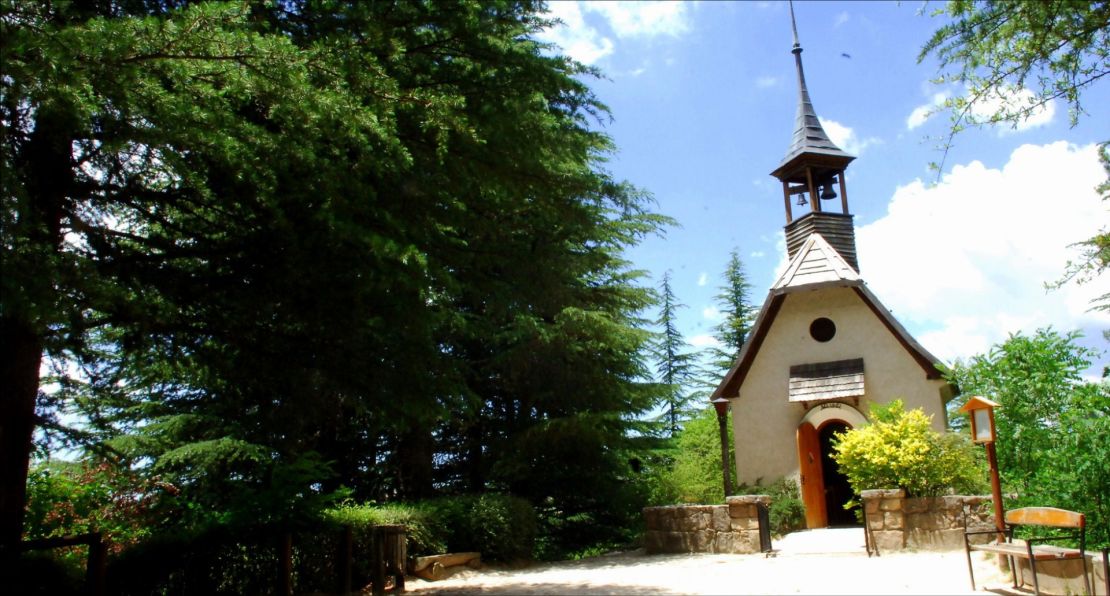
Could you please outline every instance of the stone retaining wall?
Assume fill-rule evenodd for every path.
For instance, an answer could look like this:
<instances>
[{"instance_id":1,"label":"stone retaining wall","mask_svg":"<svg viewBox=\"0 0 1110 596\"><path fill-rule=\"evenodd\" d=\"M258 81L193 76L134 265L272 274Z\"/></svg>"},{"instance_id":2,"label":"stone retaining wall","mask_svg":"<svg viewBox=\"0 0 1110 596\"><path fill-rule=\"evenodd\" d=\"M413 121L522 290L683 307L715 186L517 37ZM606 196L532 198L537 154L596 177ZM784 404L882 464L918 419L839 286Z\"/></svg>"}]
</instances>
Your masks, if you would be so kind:
<instances>
[{"instance_id":1,"label":"stone retaining wall","mask_svg":"<svg viewBox=\"0 0 1110 596\"><path fill-rule=\"evenodd\" d=\"M990 496L947 496L927 498L906 498L903 489L889 490L866 490L862 492L867 529L875 546L882 552L907 549L938 550L962 549L964 545L964 529L993 529L992 500ZM984 543L993 539L990 534L975 536L973 540Z\"/></svg>"},{"instance_id":2,"label":"stone retaining wall","mask_svg":"<svg viewBox=\"0 0 1110 596\"><path fill-rule=\"evenodd\" d=\"M760 552L758 512L758 506L770 506L771 498L765 495L728 496L724 505L683 505L659 507L648 507L643 510L646 525L645 548L648 553L690 553L694 552L739 554Z\"/></svg>"},{"instance_id":3,"label":"stone retaining wall","mask_svg":"<svg viewBox=\"0 0 1110 596\"><path fill-rule=\"evenodd\" d=\"M906 498L903 489L891 490L868 490L862 492L867 528L880 553L910 549L931 550L959 550L964 548L964 529L979 530L994 530L993 502L991 496L949 496L930 498ZM1038 563L1038 578L1043 594L1072 594L1084 592L1083 565L1077 560L1065 561L1046 561ZM1101 552L1089 553L1086 571L1094 586L1094 594L1105 595L1107 590ZM1017 559L1017 583L1031 589L1033 583L1028 561ZM986 565L998 565L1001 559L996 555L979 551L971 553L977 568ZM985 543L994 539L994 534L982 534L972 537L974 542Z\"/></svg>"},{"instance_id":4,"label":"stone retaining wall","mask_svg":"<svg viewBox=\"0 0 1110 596\"><path fill-rule=\"evenodd\" d=\"M1098 596L1107 596L1107 581L1101 552L1087 553L1087 560L1085 569L1080 560L1055 561L1040 561L1037 565L1037 576L1041 593L1053 595L1069 595L1085 593L1084 572L1089 583L1093 581L1091 594ZM1031 590L1035 587L1028 560L1016 559L1018 569L1017 578L1018 585Z\"/></svg>"}]
</instances>

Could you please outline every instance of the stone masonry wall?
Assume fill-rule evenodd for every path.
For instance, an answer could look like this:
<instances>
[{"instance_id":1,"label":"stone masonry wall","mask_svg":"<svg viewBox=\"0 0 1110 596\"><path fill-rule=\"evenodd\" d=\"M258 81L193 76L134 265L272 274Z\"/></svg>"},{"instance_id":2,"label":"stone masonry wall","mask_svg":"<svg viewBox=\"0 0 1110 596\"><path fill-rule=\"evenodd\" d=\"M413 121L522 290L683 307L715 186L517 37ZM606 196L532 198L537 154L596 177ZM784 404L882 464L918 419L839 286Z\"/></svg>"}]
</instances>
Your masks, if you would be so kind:
<instances>
[{"instance_id":1,"label":"stone masonry wall","mask_svg":"<svg viewBox=\"0 0 1110 596\"><path fill-rule=\"evenodd\" d=\"M759 534L758 505L769 506L771 499L765 495L728 496L724 505L685 505L658 507L648 507L643 510L646 525L645 548L648 553L687 553L694 552L739 554L760 552Z\"/></svg>"},{"instance_id":2,"label":"stone masonry wall","mask_svg":"<svg viewBox=\"0 0 1110 596\"><path fill-rule=\"evenodd\" d=\"M937 550L963 549L965 526L973 530L993 528L993 511L990 496L947 496L927 498L906 498L903 489L889 490L866 490L861 493L868 532L880 552L908 549ZM977 541L986 543L993 538L990 534L972 537Z\"/></svg>"},{"instance_id":3,"label":"stone masonry wall","mask_svg":"<svg viewBox=\"0 0 1110 596\"><path fill-rule=\"evenodd\" d=\"M903 490L868 490L862 492L868 532L881 553L909 549L934 550L955 550L964 548L963 535L965 526L971 530L989 530L994 528L992 498L988 496L950 496L930 498L906 498ZM1093 585L1095 595L1107 594L1107 581L1103 568L1102 553L1089 551L1086 567L1079 560L1061 561L1045 561L1038 563L1038 577L1042 594L1073 594L1085 591L1084 580L1085 573ZM1028 561L1018 559L1017 583L1031 589L1033 583ZM1000 558L982 553L973 553L980 565L987 561L997 564ZM994 539L995 534L982 534L972 537L973 542L986 543Z\"/></svg>"}]
</instances>

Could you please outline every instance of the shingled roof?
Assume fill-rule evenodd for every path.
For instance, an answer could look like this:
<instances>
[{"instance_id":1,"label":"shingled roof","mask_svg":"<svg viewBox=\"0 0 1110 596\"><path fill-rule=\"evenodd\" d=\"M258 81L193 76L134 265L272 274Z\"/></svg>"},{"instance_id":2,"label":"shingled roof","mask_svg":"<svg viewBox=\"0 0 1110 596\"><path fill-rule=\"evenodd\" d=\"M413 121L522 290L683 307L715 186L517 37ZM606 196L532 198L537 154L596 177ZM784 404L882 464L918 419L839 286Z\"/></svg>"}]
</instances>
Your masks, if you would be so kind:
<instances>
[{"instance_id":1,"label":"shingled roof","mask_svg":"<svg viewBox=\"0 0 1110 596\"><path fill-rule=\"evenodd\" d=\"M788 388L788 400L792 402L807 402L863 396L865 392L864 362L862 358L791 366Z\"/></svg>"},{"instance_id":2,"label":"shingled roof","mask_svg":"<svg viewBox=\"0 0 1110 596\"><path fill-rule=\"evenodd\" d=\"M805 241L795 257L772 287L772 291L780 289L795 288L809 288L822 285L844 285L848 283L861 283L861 277L825 239L821 234L813 233Z\"/></svg>"},{"instance_id":3,"label":"shingled roof","mask_svg":"<svg viewBox=\"0 0 1110 596\"><path fill-rule=\"evenodd\" d=\"M771 174L782 180L801 182L805 180L803 174L806 164L818 168L817 173L843 170L855 157L843 151L831 140L822 126L814 108L806 83L801 55L803 50L798 40L797 31L792 14L792 25L794 29L794 44L791 50L795 58L799 98L791 144L779 166Z\"/></svg>"},{"instance_id":4,"label":"shingled roof","mask_svg":"<svg viewBox=\"0 0 1110 596\"><path fill-rule=\"evenodd\" d=\"M711 398L738 396L740 388L787 295L797 292L829 287L851 288L877 317L920 366L928 379L937 379L942 376L938 366L941 362L916 341L867 287L857 272L818 234L812 234L772 287L751 331L733 366L712 394Z\"/></svg>"}]
</instances>

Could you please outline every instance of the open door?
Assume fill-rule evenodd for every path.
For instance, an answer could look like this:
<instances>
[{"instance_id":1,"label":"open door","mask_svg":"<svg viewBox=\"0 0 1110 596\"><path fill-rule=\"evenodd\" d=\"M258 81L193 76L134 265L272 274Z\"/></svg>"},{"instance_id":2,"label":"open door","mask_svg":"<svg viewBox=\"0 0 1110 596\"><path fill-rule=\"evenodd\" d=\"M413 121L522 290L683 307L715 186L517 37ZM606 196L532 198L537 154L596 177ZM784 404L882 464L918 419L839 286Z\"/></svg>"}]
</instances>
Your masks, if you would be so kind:
<instances>
[{"instance_id":1,"label":"open door","mask_svg":"<svg viewBox=\"0 0 1110 596\"><path fill-rule=\"evenodd\" d=\"M825 422L818 426L817 432L821 453L823 484L825 495L827 522L829 527L857 526L856 506L850 510L845 508L846 504L852 500L854 493L847 478L833 457L835 451L833 446L838 434L852 429L846 422L834 419Z\"/></svg>"},{"instance_id":2,"label":"open door","mask_svg":"<svg viewBox=\"0 0 1110 596\"><path fill-rule=\"evenodd\" d=\"M805 508L807 529L828 527L828 521L819 436L816 428L810 422L804 422L797 428L797 437L801 490Z\"/></svg>"}]
</instances>

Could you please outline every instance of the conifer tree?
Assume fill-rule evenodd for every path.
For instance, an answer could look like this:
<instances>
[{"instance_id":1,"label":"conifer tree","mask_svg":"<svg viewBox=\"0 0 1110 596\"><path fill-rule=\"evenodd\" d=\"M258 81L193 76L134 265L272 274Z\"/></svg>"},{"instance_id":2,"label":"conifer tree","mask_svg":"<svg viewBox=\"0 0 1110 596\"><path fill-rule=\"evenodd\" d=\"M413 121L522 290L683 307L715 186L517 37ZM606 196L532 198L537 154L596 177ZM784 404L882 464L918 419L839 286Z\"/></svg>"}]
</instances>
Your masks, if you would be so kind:
<instances>
[{"instance_id":1,"label":"conifer tree","mask_svg":"<svg viewBox=\"0 0 1110 596\"><path fill-rule=\"evenodd\" d=\"M672 437L679 431L682 422L689 413L689 405L695 395L691 391L691 384L696 378L696 365L693 354L688 351L687 344L677 326L677 311L686 306L678 302L671 287L671 272L666 271L660 284L660 311L655 323L661 330L655 345L655 351L657 378L663 384L666 396L662 416L666 432Z\"/></svg>"},{"instance_id":2,"label":"conifer tree","mask_svg":"<svg viewBox=\"0 0 1110 596\"><path fill-rule=\"evenodd\" d=\"M719 288L720 292L715 296L722 321L714 327L714 335L721 345L711 350L716 379L720 379L729 370L747 339L756 315L756 310L749 301L751 288L738 250L734 248L731 252L724 274L724 284Z\"/></svg>"},{"instance_id":3,"label":"conifer tree","mask_svg":"<svg viewBox=\"0 0 1110 596\"><path fill-rule=\"evenodd\" d=\"M597 73L531 40L544 25L537 3L326 1L313 3L5 3L0 15L4 76L0 78L3 286L0 388L0 544L19 540L31 430L50 412L36 411L40 361L61 364L56 400L82 412L101 448L177 485L189 511L212 519L285 519L311 509L342 484L361 498L421 497L447 486L447 474L465 474L472 489L508 488L589 525L610 508L628 445L625 430L653 404L643 352L648 336L636 314L651 305L651 295L622 257L622 250L668 222L646 210L647 197L599 167L612 142L590 124L607 112L583 81Z\"/></svg>"}]
</instances>

